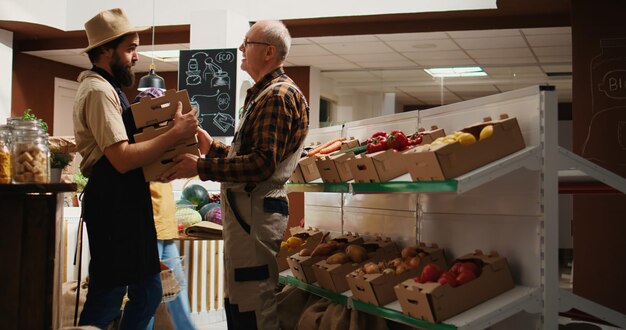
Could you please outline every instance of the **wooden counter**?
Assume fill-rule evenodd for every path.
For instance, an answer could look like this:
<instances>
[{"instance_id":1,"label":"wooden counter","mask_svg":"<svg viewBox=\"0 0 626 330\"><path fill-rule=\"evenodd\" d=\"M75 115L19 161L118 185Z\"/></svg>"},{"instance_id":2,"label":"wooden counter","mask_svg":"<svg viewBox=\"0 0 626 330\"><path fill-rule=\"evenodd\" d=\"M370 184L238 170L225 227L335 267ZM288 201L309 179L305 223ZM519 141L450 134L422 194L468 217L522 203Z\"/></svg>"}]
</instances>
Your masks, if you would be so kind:
<instances>
[{"instance_id":1,"label":"wooden counter","mask_svg":"<svg viewBox=\"0 0 626 330\"><path fill-rule=\"evenodd\" d=\"M51 329L56 328L58 308L52 301L57 301L60 293L59 268L63 259L60 253L60 237L63 213L63 202L62 193L76 191L76 184L19 184L12 185L0 184L0 262L2 266L0 272L0 320L2 320L2 329Z\"/></svg>"}]
</instances>

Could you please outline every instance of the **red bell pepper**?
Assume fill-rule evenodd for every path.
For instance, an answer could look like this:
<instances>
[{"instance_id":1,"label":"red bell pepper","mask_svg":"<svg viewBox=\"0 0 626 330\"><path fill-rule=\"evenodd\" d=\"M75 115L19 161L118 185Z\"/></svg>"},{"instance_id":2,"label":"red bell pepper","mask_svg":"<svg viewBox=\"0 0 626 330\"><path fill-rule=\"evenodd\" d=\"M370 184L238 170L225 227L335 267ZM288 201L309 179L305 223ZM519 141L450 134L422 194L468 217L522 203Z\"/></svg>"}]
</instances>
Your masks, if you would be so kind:
<instances>
[{"instance_id":1,"label":"red bell pepper","mask_svg":"<svg viewBox=\"0 0 626 330\"><path fill-rule=\"evenodd\" d=\"M419 145L422 143L423 139L423 134L418 132L415 133L408 137L408 142L409 146L412 146Z\"/></svg>"},{"instance_id":2,"label":"red bell pepper","mask_svg":"<svg viewBox=\"0 0 626 330\"><path fill-rule=\"evenodd\" d=\"M372 142L375 138L382 137L387 138L388 136L388 134L387 133L383 131L379 131L379 132L374 133L367 141L368 144Z\"/></svg>"},{"instance_id":3,"label":"red bell pepper","mask_svg":"<svg viewBox=\"0 0 626 330\"><path fill-rule=\"evenodd\" d=\"M383 136L379 136L377 137L372 139L372 141L368 143L366 147L366 151L369 155L369 153L374 153L380 151L386 150L387 148L387 138Z\"/></svg>"},{"instance_id":4,"label":"red bell pepper","mask_svg":"<svg viewBox=\"0 0 626 330\"><path fill-rule=\"evenodd\" d=\"M394 149L398 151L402 151L406 149L409 144L408 143L408 139L406 136L403 132L398 130L394 130L390 136L388 138L387 143L389 147Z\"/></svg>"}]
</instances>

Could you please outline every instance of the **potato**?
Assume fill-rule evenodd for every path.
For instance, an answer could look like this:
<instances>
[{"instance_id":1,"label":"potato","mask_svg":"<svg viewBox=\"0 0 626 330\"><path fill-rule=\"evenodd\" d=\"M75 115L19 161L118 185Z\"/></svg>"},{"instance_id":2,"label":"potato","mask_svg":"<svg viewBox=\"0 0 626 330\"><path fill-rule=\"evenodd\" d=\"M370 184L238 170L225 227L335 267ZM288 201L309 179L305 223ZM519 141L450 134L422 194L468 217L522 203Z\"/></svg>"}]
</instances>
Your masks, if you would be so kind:
<instances>
[{"instance_id":1,"label":"potato","mask_svg":"<svg viewBox=\"0 0 626 330\"><path fill-rule=\"evenodd\" d=\"M314 256L327 256L329 255L336 250L337 243L334 241L330 241L326 243L321 243L317 245L315 249L313 250L311 255Z\"/></svg>"},{"instance_id":2,"label":"potato","mask_svg":"<svg viewBox=\"0 0 626 330\"><path fill-rule=\"evenodd\" d=\"M359 245L351 244L346 247L345 251L347 256L349 257L352 262L357 263L363 262L367 257L367 253L365 248Z\"/></svg>"},{"instance_id":3,"label":"potato","mask_svg":"<svg viewBox=\"0 0 626 330\"><path fill-rule=\"evenodd\" d=\"M299 253L300 256L311 256L312 251L310 249L306 248L302 249Z\"/></svg>"},{"instance_id":4,"label":"potato","mask_svg":"<svg viewBox=\"0 0 626 330\"><path fill-rule=\"evenodd\" d=\"M334 254L326 259L326 262L329 264L342 264L348 262L349 260L348 256L344 253L342 252L338 252Z\"/></svg>"}]
</instances>

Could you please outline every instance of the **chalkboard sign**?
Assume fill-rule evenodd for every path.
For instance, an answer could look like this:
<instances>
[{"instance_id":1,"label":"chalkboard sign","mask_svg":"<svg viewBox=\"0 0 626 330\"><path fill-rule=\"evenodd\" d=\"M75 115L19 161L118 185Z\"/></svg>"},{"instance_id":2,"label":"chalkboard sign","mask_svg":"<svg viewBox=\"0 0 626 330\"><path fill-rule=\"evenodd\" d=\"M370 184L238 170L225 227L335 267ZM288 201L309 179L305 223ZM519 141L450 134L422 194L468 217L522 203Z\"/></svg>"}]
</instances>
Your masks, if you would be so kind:
<instances>
[{"instance_id":1,"label":"chalkboard sign","mask_svg":"<svg viewBox=\"0 0 626 330\"><path fill-rule=\"evenodd\" d=\"M236 83L237 63L237 49L213 49L209 50L181 50L179 61L178 90L187 89L191 104L199 109L198 117L201 127L214 136L233 136L235 124Z\"/></svg>"}]
</instances>

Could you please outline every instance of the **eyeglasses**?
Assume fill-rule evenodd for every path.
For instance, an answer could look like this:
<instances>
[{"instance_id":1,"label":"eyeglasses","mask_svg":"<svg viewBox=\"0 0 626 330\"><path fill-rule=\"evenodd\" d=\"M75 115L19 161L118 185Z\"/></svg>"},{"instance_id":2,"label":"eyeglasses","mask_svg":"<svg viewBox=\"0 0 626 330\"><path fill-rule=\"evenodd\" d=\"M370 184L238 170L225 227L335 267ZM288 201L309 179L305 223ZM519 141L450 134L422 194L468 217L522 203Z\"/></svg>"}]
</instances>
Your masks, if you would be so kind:
<instances>
[{"instance_id":1,"label":"eyeglasses","mask_svg":"<svg viewBox=\"0 0 626 330\"><path fill-rule=\"evenodd\" d=\"M257 44L269 46L272 46L272 44L264 42L260 42L248 41L247 38L244 38L242 43L243 47L248 47L248 45L253 44Z\"/></svg>"}]
</instances>

